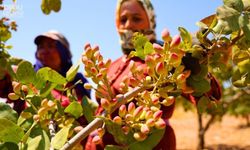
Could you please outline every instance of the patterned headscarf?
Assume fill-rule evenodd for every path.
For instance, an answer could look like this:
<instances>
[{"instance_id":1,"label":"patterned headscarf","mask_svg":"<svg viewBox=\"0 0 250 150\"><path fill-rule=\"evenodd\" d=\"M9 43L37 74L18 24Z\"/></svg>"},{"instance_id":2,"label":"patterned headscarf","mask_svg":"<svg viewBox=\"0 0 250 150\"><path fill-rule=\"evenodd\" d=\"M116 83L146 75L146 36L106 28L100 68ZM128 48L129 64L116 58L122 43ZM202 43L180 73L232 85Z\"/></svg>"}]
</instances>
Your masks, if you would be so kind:
<instances>
[{"instance_id":1,"label":"patterned headscarf","mask_svg":"<svg viewBox=\"0 0 250 150\"><path fill-rule=\"evenodd\" d=\"M150 0L137 0L142 6L146 12L149 21L150 27L150 28L145 30L135 31L131 30L127 30L119 31L120 37L120 42L122 47L123 53L128 54L131 52L129 51L135 50L131 41L133 33L136 32L140 32L147 36L150 41L155 40L156 40L156 36L155 31L156 25L154 9L152 3L151 4ZM125 1L129 1L127 0L118 0L116 11L116 27L118 31L118 29L120 22L120 12L121 6Z\"/></svg>"},{"instance_id":2,"label":"patterned headscarf","mask_svg":"<svg viewBox=\"0 0 250 150\"><path fill-rule=\"evenodd\" d=\"M155 20L156 16L155 15L153 6L151 2L149 1L151 0L137 0L143 7L147 14L148 18L148 19L150 22L150 28L151 30L155 30L156 26L156 22ZM116 27L120 26L119 25L119 15L121 6L123 2L128 1L129 0L118 0L116 10Z\"/></svg>"}]
</instances>

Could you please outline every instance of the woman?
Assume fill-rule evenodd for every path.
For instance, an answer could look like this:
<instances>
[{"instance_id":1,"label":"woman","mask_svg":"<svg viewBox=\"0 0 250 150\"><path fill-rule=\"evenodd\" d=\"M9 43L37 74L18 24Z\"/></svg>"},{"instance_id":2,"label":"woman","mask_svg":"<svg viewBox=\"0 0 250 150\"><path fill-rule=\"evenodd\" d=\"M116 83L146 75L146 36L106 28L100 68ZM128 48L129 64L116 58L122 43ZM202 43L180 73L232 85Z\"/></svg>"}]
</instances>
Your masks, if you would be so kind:
<instances>
[{"instance_id":1,"label":"woman","mask_svg":"<svg viewBox=\"0 0 250 150\"><path fill-rule=\"evenodd\" d=\"M72 65L72 55L70 50L70 46L68 40L60 33L56 31L49 31L45 33L36 37L34 42L37 46L37 50L35 54L36 60L34 67L36 71L43 67L49 67L61 74L61 75L65 77L66 76L66 72L69 70ZM90 98L90 90L88 90L84 89L83 84L87 82L86 78L80 73L77 73L73 81L71 82L70 82L68 86L72 85L78 81L81 80L82 83L78 83L75 87L74 89L76 92L77 97L79 101L81 101L84 95ZM62 103L64 104L68 104L70 102L66 100ZM55 91L53 91L54 96L59 94Z\"/></svg>"},{"instance_id":2,"label":"woman","mask_svg":"<svg viewBox=\"0 0 250 150\"><path fill-rule=\"evenodd\" d=\"M118 32L120 36L120 41L122 50L124 55L113 62L110 67L108 71L108 76L110 80L111 85L116 94L120 94L119 87L120 89L120 84L125 76L129 76L130 70L129 65L131 61L134 61L136 65L141 67L145 67L144 61L137 57L129 58L127 57L130 52L134 50L131 38L135 32L140 32L144 34L148 38L150 42L155 43L161 44L164 43L156 40L155 28L156 26L155 21L155 17L153 7L149 0L118 0L118 3L116 11L116 27ZM153 149L158 150L176 150L176 141L174 132L172 128L168 122L169 118L172 116L174 109L174 103L169 106L162 106L160 110L163 110L163 118L166 122L167 126L163 137L156 147ZM103 140L101 144L95 146L91 141L91 137L89 137L88 142L86 146L86 150L104 149L105 145L116 144L111 134L105 134L102 140ZM216 95L218 99L221 96Z\"/></svg>"}]
</instances>

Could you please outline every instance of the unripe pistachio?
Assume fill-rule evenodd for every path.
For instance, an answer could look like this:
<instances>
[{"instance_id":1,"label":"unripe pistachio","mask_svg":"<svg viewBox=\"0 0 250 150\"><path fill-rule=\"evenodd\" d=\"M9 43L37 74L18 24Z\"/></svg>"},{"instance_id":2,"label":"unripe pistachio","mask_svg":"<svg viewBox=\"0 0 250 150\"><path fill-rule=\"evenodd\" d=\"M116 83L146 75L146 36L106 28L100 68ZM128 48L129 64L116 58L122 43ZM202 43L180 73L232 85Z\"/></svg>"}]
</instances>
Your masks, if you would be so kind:
<instances>
[{"instance_id":1,"label":"unripe pistachio","mask_svg":"<svg viewBox=\"0 0 250 150\"><path fill-rule=\"evenodd\" d=\"M152 101L151 100L151 97L149 92L146 90L141 93L143 99L144 99L148 102Z\"/></svg>"},{"instance_id":2,"label":"unripe pistachio","mask_svg":"<svg viewBox=\"0 0 250 150\"><path fill-rule=\"evenodd\" d=\"M40 116L36 114L36 115L33 116L33 120L37 122L40 120Z\"/></svg>"},{"instance_id":3,"label":"unripe pistachio","mask_svg":"<svg viewBox=\"0 0 250 150\"><path fill-rule=\"evenodd\" d=\"M191 70L185 70L183 73L187 79L190 75L191 73Z\"/></svg>"},{"instance_id":4,"label":"unripe pistachio","mask_svg":"<svg viewBox=\"0 0 250 150\"><path fill-rule=\"evenodd\" d=\"M40 116L42 116L46 114L48 110L47 108L43 107L42 107L38 110L37 114Z\"/></svg>"},{"instance_id":5,"label":"unripe pistachio","mask_svg":"<svg viewBox=\"0 0 250 150\"><path fill-rule=\"evenodd\" d=\"M91 67L91 73L94 75L98 74L97 73L97 69L95 67Z\"/></svg>"},{"instance_id":6,"label":"unripe pistachio","mask_svg":"<svg viewBox=\"0 0 250 150\"><path fill-rule=\"evenodd\" d=\"M148 75L153 77L155 74L154 68L148 67L147 66L146 71Z\"/></svg>"},{"instance_id":7,"label":"unripe pistachio","mask_svg":"<svg viewBox=\"0 0 250 150\"><path fill-rule=\"evenodd\" d=\"M84 128L82 126L76 126L74 129L74 130L77 134L79 132Z\"/></svg>"},{"instance_id":8,"label":"unripe pistachio","mask_svg":"<svg viewBox=\"0 0 250 150\"><path fill-rule=\"evenodd\" d=\"M118 100L115 98L114 98L110 101L110 105L113 106L117 104Z\"/></svg>"},{"instance_id":9,"label":"unripe pistachio","mask_svg":"<svg viewBox=\"0 0 250 150\"><path fill-rule=\"evenodd\" d=\"M146 125L149 127L151 127L155 126L155 122L153 118L151 118L146 121Z\"/></svg>"},{"instance_id":10,"label":"unripe pistachio","mask_svg":"<svg viewBox=\"0 0 250 150\"><path fill-rule=\"evenodd\" d=\"M156 105L159 103L159 97L157 96L152 96L152 102L155 106Z\"/></svg>"},{"instance_id":11,"label":"unripe pistachio","mask_svg":"<svg viewBox=\"0 0 250 150\"><path fill-rule=\"evenodd\" d=\"M52 108L57 105L51 100L49 100L47 104L49 108Z\"/></svg>"},{"instance_id":12,"label":"unripe pistachio","mask_svg":"<svg viewBox=\"0 0 250 150\"><path fill-rule=\"evenodd\" d=\"M139 119L139 118L143 111L143 106L140 106L136 108L133 114L133 116L135 119Z\"/></svg>"},{"instance_id":13,"label":"unripe pistachio","mask_svg":"<svg viewBox=\"0 0 250 150\"><path fill-rule=\"evenodd\" d=\"M181 44L181 39L180 35L176 35L172 38L172 42L171 40L170 46L171 48L179 46L180 42Z\"/></svg>"},{"instance_id":14,"label":"unripe pistachio","mask_svg":"<svg viewBox=\"0 0 250 150\"><path fill-rule=\"evenodd\" d=\"M164 120L160 118L161 119L158 119L155 123L155 127L158 129L164 129L166 126L166 124Z\"/></svg>"},{"instance_id":15,"label":"unripe pistachio","mask_svg":"<svg viewBox=\"0 0 250 150\"><path fill-rule=\"evenodd\" d=\"M104 78L102 77L104 77L102 73L99 72L96 76L96 78L100 80Z\"/></svg>"},{"instance_id":16,"label":"unripe pistachio","mask_svg":"<svg viewBox=\"0 0 250 150\"><path fill-rule=\"evenodd\" d=\"M14 87L18 84L20 83L16 81L12 81L12 87Z\"/></svg>"},{"instance_id":17,"label":"unripe pistachio","mask_svg":"<svg viewBox=\"0 0 250 150\"><path fill-rule=\"evenodd\" d=\"M101 68L99 71L99 73L103 74L103 76L106 76L107 74L107 70L109 69L105 68Z\"/></svg>"},{"instance_id":18,"label":"unripe pistachio","mask_svg":"<svg viewBox=\"0 0 250 150\"><path fill-rule=\"evenodd\" d=\"M162 32L161 33L162 38L164 41L165 42L170 42L171 40L170 33L168 29L164 28Z\"/></svg>"},{"instance_id":19,"label":"unripe pistachio","mask_svg":"<svg viewBox=\"0 0 250 150\"><path fill-rule=\"evenodd\" d=\"M103 99L102 97L101 101L101 105L104 109L108 110L110 107L110 103L107 99Z\"/></svg>"},{"instance_id":20,"label":"unripe pistachio","mask_svg":"<svg viewBox=\"0 0 250 150\"><path fill-rule=\"evenodd\" d=\"M168 96L168 98L164 99L162 102L162 103L164 106L168 106L172 105L175 101L175 97L173 96Z\"/></svg>"},{"instance_id":21,"label":"unripe pistachio","mask_svg":"<svg viewBox=\"0 0 250 150\"><path fill-rule=\"evenodd\" d=\"M147 135L139 132L137 132L133 134L133 137L138 141L144 141L147 137Z\"/></svg>"},{"instance_id":22,"label":"unripe pistachio","mask_svg":"<svg viewBox=\"0 0 250 150\"><path fill-rule=\"evenodd\" d=\"M112 61L110 60L112 59L107 59L105 63L105 68L109 68L110 65Z\"/></svg>"},{"instance_id":23,"label":"unripe pistachio","mask_svg":"<svg viewBox=\"0 0 250 150\"><path fill-rule=\"evenodd\" d=\"M28 90L29 90L27 85L22 85L21 90L26 94L28 94Z\"/></svg>"},{"instance_id":24,"label":"unripe pistachio","mask_svg":"<svg viewBox=\"0 0 250 150\"><path fill-rule=\"evenodd\" d=\"M92 51L91 48L87 48L83 53L83 56L85 56L90 59L91 59L92 55Z\"/></svg>"},{"instance_id":25,"label":"unripe pistachio","mask_svg":"<svg viewBox=\"0 0 250 150\"><path fill-rule=\"evenodd\" d=\"M86 56L82 56L82 59L81 59L83 63L83 64L87 65L88 61L89 58Z\"/></svg>"},{"instance_id":26,"label":"unripe pistachio","mask_svg":"<svg viewBox=\"0 0 250 150\"><path fill-rule=\"evenodd\" d=\"M153 117L153 112L150 110L149 109L146 113L145 118L147 120Z\"/></svg>"},{"instance_id":27,"label":"unripe pistachio","mask_svg":"<svg viewBox=\"0 0 250 150\"><path fill-rule=\"evenodd\" d=\"M127 126L123 126L122 129L122 130L126 136L129 132L130 130L130 127Z\"/></svg>"},{"instance_id":28,"label":"unripe pistachio","mask_svg":"<svg viewBox=\"0 0 250 150\"><path fill-rule=\"evenodd\" d=\"M92 142L96 144L97 145L102 143L102 141L100 137L96 135L96 136L93 137Z\"/></svg>"},{"instance_id":29,"label":"unripe pistachio","mask_svg":"<svg viewBox=\"0 0 250 150\"><path fill-rule=\"evenodd\" d=\"M126 111L126 106L125 105L121 105L119 109L119 113L118 111L120 117L124 117L125 116L127 112Z\"/></svg>"},{"instance_id":30,"label":"unripe pistachio","mask_svg":"<svg viewBox=\"0 0 250 150\"><path fill-rule=\"evenodd\" d=\"M135 104L132 102L130 102L128 106L128 113L133 114L135 109Z\"/></svg>"},{"instance_id":31,"label":"unripe pistachio","mask_svg":"<svg viewBox=\"0 0 250 150\"><path fill-rule=\"evenodd\" d=\"M165 61L164 60L164 56L163 58L162 54L154 54L154 58L153 56L155 62L157 63Z\"/></svg>"},{"instance_id":32,"label":"unripe pistachio","mask_svg":"<svg viewBox=\"0 0 250 150\"><path fill-rule=\"evenodd\" d=\"M160 119L163 113L162 110L160 110L156 111L153 115L153 118L156 120Z\"/></svg>"},{"instance_id":33,"label":"unripe pistachio","mask_svg":"<svg viewBox=\"0 0 250 150\"><path fill-rule=\"evenodd\" d=\"M153 48L156 52L157 53L161 54L165 51L162 50L164 50L162 46L156 43L153 43Z\"/></svg>"},{"instance_id":34,"label":"unripe pistachio","mask_svg":"<svg viewBox=\"0 0 250 150\"><path fill-rule=\"evenodd\" d=\"M103 136L105 133L105 129L103 128L99 128L98 127L97 132L100 137L104 137Z\"/></svg>"},{"instance_id":35,"label":"unripe pistachio","mask_svg":"<svg viewBox=\"0 0 250 150\"><path fill-rule=\"evenodd\" d=\"M164 62L159 62L158 64L157 62L156 68L156 72L160 75L165 73L166 71L165 72Z\"/></svg>"},{"instance_id":36,"label":"unripe pistachio","mask_svg":"<svg viewBox=\"0 0 250 150\"><path fill-rule=\"evenodd\" d=\"M21 94L20 89L21 91L22 84L20 83L18 83L14 85L13 88L14 93L19 94Z\"/></svg>"},{"instance_id":37,"label":"unripe pistachio","mask_svg":"<svg viewBox=\"0 0 250 150\"><path fill-rule=\"evenodd\" d=\"M176 80L178 83L182 83L186 81L186 77L185 74L182 73L177 76L177 80Z\"/></svg>"},{"instance_id":38,"label":"unripe pistachio","mask_svg":"<svg viewBox=\"0 0 250 150\"><path fill-rule=\"evenodd\" d=\"M133 121L134 119L132 115L131 114L127 114L126 113L125 118L126 123L129 123Z\"/></svg>"},{"instance_id":39,"label":"unripe pistachio","mask_svg":"<svg viewBox=\"0 0 250 150\"><path fill-rule=\"evenodd\" d=\"M117 116L113 118L113 122L119 125L123 124L122 123L122 120L120 116Z\"/></svg>"},{"instance_id":40,"label":"unripe pistachio","mask_svg":"<svg viewBox=\"0 0 250 150\"><path fill-rule=\"evenodd\" d=\"M149 127L145 124L143 124L140 129L141 133L146 134L148 134L150 131Z\"/></svg>"},{"instance_id":41,"label":"unripe pistachio","mask_svg":"<svg viewBox=\"0 0 250 150\"><path fill-rule=\"evenodd\" d=\"M89 83L85 83L84 86L84 88L88 90L88 89L92 89L92 85Z\"/></svg>"},{"instance_id":42,"label":"unripe pistachio","mask_svg":"<svg viewBox=\"0 0 250 150\"><path fill-rule=\"evenodd\" d=\"M159 108L155 106L151 106L150 109L154 112L158 111L159 109Z\"/></svg>"},{"instance_id":43,"label":"unripe pistachio","mask_svg":"<svg viewBox=\"0 0 250 150\"><path fill-rule=\"evenodd\" d=\"M146 76L146 83L150 84L152 80L151 76Z\"/></svg>"},{"instance_id":44,"label":"unripe pistachio","mask_svg":"<svg viewBox=\"0 0 250 150\"><path fill-rule=\"evenodd\" d=\"M98 66L97 64L98 68L99 69L106 67L105 66L104 62L102 61L98 62Z\"/></svg>"},{"instance_id":45,"label":"unripe pistachio","mask_svg":"<svg viewBox=\"0 0 250 150\"><path fill-rule=\"evenodd\" d=\"M9 93L8 96L9 99L12 100L18 100L20 97L14 93Z\"/></svg>"}]
</instances>

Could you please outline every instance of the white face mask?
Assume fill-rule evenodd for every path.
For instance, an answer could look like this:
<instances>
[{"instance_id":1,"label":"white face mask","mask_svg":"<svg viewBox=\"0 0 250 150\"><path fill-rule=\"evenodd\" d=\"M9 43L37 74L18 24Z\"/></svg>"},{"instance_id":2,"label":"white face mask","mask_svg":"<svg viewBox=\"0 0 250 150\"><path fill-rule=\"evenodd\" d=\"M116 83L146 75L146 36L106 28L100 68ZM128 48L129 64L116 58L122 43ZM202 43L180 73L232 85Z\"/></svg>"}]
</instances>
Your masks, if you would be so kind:
<instances>
[{"instance_id":1,"label":"white face mask","mask_svg":"<svg viewBox=\"0 0 250 150\"><path fill-rule=\"evenodd\" d=\"M143 34L147 37L149 41L152 41L156 39L156 36L154 31L152 30L131 30L123 29L125 30L120 30L118 31L120 35L120 42L122 49L123 53L128 55L130 52L134 50L134 46L132 41L133 37L133 35L135 32L139 32Z\"/></svg>"}]
</instances>

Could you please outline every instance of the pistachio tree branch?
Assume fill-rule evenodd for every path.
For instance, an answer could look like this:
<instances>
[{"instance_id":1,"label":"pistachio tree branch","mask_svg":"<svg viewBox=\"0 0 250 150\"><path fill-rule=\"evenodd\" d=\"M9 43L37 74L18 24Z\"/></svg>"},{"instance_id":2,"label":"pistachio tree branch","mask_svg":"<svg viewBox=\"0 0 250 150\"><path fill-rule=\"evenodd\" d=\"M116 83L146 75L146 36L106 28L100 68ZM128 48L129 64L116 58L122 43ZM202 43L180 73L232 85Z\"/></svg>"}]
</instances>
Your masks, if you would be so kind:
<instances>
[{"instance_id":1,"label":"pistachio tree branch","mask_svg":"<svg viewBox=\"0 0 250 150\"><path fill-rule=\"evenodd\" d=\"M69 150L73 148L73 146L80 142L80 141L84 139L93 131L99 127L102 126L103 122L103 119L99 118L96 118L84 128L71 139L60 149L63 150ZM128 100L134 97L139 93L151 87L151 86L148 87L144 86L140 86L142 87L137 87L122 96L123 97L118 98L118 103L114 106L110 112L112 113L113 112L117 109L122 105L126 103L127 101Z\"/></svg>"}]
</instances>

